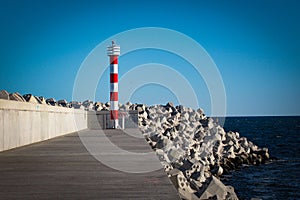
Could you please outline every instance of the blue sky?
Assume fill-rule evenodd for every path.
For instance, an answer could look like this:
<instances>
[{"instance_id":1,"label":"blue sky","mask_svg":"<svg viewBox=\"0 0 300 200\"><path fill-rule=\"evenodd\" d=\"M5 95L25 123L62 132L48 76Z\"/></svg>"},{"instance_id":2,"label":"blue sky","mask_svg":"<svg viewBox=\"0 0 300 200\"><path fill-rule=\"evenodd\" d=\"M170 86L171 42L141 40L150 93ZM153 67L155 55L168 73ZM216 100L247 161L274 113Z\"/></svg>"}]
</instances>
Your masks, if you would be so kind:
<instances>
[{"instance_id":1,"label":"blue sky","mask_svg":"<svg viewBox=\"0 0 300 200\"><path fill-rule=\"evenodd\" d=\"M162 27L178 31L192 38L204 47L216 64L223 78L227 99L227 115L300 115L300 81L299 77L300 71L300 18L298 1L165 1L65 1L1 0L0 5L0 29L1 59L0 88L12 92L18 91L22 94L30 93L40 96L71 100L73 87L77 72L87 55L101 42L111 36L127 30L142 27ZM149 104L158 103L165 103L168 98L176 102L174 94L167 88L152 84L138 89L131 100ZM198 90L199 105L209 113L210 109L210 98L204 83L200 83ZM170 56L152 51L146 51L142 57L148 62L152 61L147 56L163 56L164 60L156 57L154 61L172 64L168 59ZM98 87L96 100L108 101L108 86L100 81ZM120 68L122 59L124 65L130 63L139 52L120 59ZM192 76L192 71L187 71L185 76Z\"/></svg>"}]
</instances>

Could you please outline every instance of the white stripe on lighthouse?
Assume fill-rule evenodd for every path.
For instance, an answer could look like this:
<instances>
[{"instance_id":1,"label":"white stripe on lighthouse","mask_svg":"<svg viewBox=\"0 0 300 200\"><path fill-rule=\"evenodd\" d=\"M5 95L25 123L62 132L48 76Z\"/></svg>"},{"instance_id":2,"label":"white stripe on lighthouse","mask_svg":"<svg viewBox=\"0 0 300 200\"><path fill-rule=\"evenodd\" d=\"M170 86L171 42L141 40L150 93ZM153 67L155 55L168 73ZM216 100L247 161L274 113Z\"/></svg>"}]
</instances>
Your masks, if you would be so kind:
<instances>
[{"instance_id":1,"label":"white stripe on lighthouse","mask_svg":"<svg viewBox=\"0 0 300 200\"><path fill-rule=\"evenodd\" d=\"M117 75L118 71L118 64L110 64L110 73L116 73Z\"/></svg>"},{"instance_id":2,"label":"white stripe on lighthouse","mask_svg":"<svg viewBox=\"0 0 300 200\"><path fill-rule=\"evenodd\" d=\"M113 92L118 92L118 83L110 83L110 91Z\"/></svg>"},{"instance_id":3,"label":"white stripe on lighthouse","mask_svg":"<svg viewBox=\"0 0 300 200\"><path fill-rule=\"evenodd\" d=\"M118 122L118 108L119 110L118 103L118 57L120 54L120 47L113 42L112 41L112 45L107 48L107 54L110 58L110 119L113 120L114 124L113 128L117 128L119 127Z\"/></svg>"},{"instance_id":4,"label":"white stripe on lighthouse","mask_svg":"<svg viewBox=\"0 0 300 200\"><path fill-rule=\"evenodd\" d=\"M111 110L118 110L119 109L118 105L118 101L110 101L110 106Z\"/></svg>"}]
</instances>

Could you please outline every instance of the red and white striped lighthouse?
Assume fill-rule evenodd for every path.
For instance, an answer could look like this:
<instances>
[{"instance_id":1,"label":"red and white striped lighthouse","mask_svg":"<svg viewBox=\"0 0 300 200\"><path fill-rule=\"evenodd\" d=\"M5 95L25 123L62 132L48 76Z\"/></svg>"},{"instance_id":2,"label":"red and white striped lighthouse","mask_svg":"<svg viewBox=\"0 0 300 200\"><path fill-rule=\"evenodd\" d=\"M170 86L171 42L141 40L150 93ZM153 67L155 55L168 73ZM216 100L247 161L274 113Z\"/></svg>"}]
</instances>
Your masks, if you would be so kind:
<instances>
[{"instance_id":1,"label":"red and white striped lighthouse","mask_svg":"<svg viewBox=\"0 0 300 200\"><path fill-rule=\"evenodd\" d=\"M110 119L113 120L113 128L119 128L118 119L118 57L120 54L120 46L116 45L114 41L112 41L112 45L107 48L107 54L110 58Z\"/></svg>"}]
</instances>

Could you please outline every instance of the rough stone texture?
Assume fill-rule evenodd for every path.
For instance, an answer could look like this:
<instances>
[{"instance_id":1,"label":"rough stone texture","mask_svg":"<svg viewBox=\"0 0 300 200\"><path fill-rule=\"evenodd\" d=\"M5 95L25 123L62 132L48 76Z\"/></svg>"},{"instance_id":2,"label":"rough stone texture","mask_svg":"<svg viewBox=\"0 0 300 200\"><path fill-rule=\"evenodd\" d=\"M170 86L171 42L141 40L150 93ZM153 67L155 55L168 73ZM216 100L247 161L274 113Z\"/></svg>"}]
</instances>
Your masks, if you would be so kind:
<instances>
[{"instance_id":1,"label":"rough stone texture","mask_svg":"<svg viewBox=\"0 0 300 200\"><path fill-rule=\"evenodd\" d=\"M43 103L38 96L34 96L34 97L39 104L43 104Z\"/></svg>"},{"instance_id":2,"label":"rough stone texture","mask_svg":"<svg viewBox=\"0 0 300 200\"><path fill-rule=\"evenodd\" d=\"M127 108L138 111L139 115L138 123L147 142L157 154L166 172L178 190L183 199L206 199L210 198L223 199L237 199L232 187L226 186L216 178L230 171L240 167L244 164L260 164L265 162L269 159L268 148L261 149L245 138L240 136L239 133L231 131L227 133L212 118L206 117L202 109L194 110L181 105L174 107L173 103L169 102L165 105L160 105L148 106L141 104L133 104L129 103L121 106L123 109Z\"/></svg>"},{"instance_id":3,"label":"rough stone texture","mask_svg":"<svg viewBox=\"0 0 300 200\"><path fill-rule=\"evenodd\" d=\"M220 180L213 176L210 179L208 184L203 192L200 197L200 199L207 199L211 198L222 199L238 199L232 188L232 187L225 186Z\"/></svg>"},{"instance_id":4,"label":"rough stone texture","mask_svg":"<svg viewBox=\"0 0 300 200\"><path fill-rule=\"evenodd\" d=\"M221 175L230 173L230 171L239 168L244 164L251 165L256 165L263 164L269 160L268 148L260 148L244 137L240 137L239 133L230 131L226 133L222 127L217 124L213 119L206 116L201 108L194 110L181 105L175 106L171 101L164 105L159 105L149 106L142 104L134 104L129 102L125 104L119 104L120 111L136 110L138 113L138 124L147 142L156 153L167 174L176 187L180 195L184 199L203 199L207 198L226 199L237 199L235 194L233 188L223 185L218 179ZM18 93L13 93L9 95L9 100L21 101L25 101L56 106L56 105L84 110L108 111L110 107L110 102L103 103L87 100L82 103L75 101L69 103L65 100L61 100L57 102L52 97L46 100L42 97L37 98L30 94L23 97ZM2 90L0 93L0 99L8 99L8 92ZM55 122L56 118L54 118L49 114L49 122ZM51 124L45 127L51 132ZM48 136L41 136L41 140ZM14 142L7 140L8 144ZM37 115L37 120L41 117Z\"/></svg>"},{"instance_id":5,"label":"rough stone texture","mask_svg":"<svg viewBox=\"0 0 300 200\"><path fill-rule=\"evenodd\" d=\"M96 110L95 109L93 102L93 101L90 100L86 100L81 104L83 105L85 110L90 111Z\"/></svg>"},{"instance_id":6,"label":"rough stone texture","mask_svg":"<svg viewBox=\"0 0 300 200\"><path fill-rule=\"evenodd\" d=\"M40 100L41 104L47 104L46 99L42 96L41 96L37 98L41 99Z\"/></svg>"},{"instance_id":7,"label":"rough stone texture","mask_svg":"<svg viewBox=\"0 0 300 200\"><path fill-rule=\"evenodd\" d=\"M19 93L15 92L16 93L12 93L9 95L9 99L12 100L17 101L26 102L26 101Z\"/></svg>"},{"instance_id":8,"label":"rough stone texture","mask_svg":"<svg viewBox=\"0 0 300 200\"><path fill-rule=\"evenodd\" d=\"M57 105L57 101L53 98L50 98L46 100L46 103L49 105L56 106Z\"/></svg>"},{"instance_id":9,"label":"rough stone texture","mask_svg":"<svg viewBox=\"0 0 300 200\"><path fill-rule=\"evenodd\" d=\"M69 105L67 101L65 100L60 100L56 103L60 106L65 107L69 107Z\"/></svg>"},{"instance_id":10,"label":"rough stone texture","mask_svg":"<svg viewBox=\"0 0 300 200\"><path fill-rule=\"evenodd\" d=\"M103 108L103 103L99 102L95 102L94 105L95 112L96 111L101 111Z\"/></svg>"},{"instance_id":11,"label":"rough stone texture","mask_svg":"<svg viewBox=\"0 0 300 200\"><path fill-rule=\"evenodd\" d=\"M81 102L73 101L70 102L70 107L72 107L76 109L80 109L82 105Z\"/></svg>"},{"instance_id":12,"label":"rough stone texture","mask_svg":"<svg viewBox=\"0 0 300 200\"><path fill-rule=\"evenodd\" d=\"M5 90L0 90L0 99L10 100L9 99L9 93Z\"/></svg>"},{"instance_id":13,"label":"rough stone texture","mask_svg":"<svg viewBox=\"0 0 300 200\"><path fill-rule=\"evenodd\" d=\"M39 101L31 94L26 94L22 96L24 97L23 98L27 101L25 102L36 103L40 103L40 101Z\"/></svg>"}]
</instances>

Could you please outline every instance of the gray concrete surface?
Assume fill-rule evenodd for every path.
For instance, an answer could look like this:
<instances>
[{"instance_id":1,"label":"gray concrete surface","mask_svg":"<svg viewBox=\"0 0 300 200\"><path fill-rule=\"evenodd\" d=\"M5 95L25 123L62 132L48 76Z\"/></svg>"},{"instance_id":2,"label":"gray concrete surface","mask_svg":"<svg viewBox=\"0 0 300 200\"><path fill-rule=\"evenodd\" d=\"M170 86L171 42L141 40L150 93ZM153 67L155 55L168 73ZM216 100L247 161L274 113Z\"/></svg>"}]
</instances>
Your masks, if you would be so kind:
<instances>
[{"instance_id":1,"label":"gray concrete surface","mask_svg":"<svg viewBox=\"0 0 300 200\"><path fill-rule=\"evenodd\" d=\"M137 174L118 171L106 166L92 157L82 144L77 132L67 135L42 142L6 151L0 153L0 199L179 199L177 192L162 169L153 172ZM129 136L118 130L105 130L105 134L109 137L111 141L120 147L127 150L139 152L145 152L149 151L149 147L143 138L136 138ZM85 130L80 132L80 135L88 134L96 134L98 130Z\"/></svg>"},{"instance_id":2,"label":"gray concrete surface","mask_svg":"<svg viewBox=\"0 0 300 200\"><path fill-rule=\"evenodd\" d=\"M6 150L26 145L63 135L87 128L87 112L83 110L38 104L0 99L0 151Z\"/></svg>"},{"instance_id":3,"label":"gray concrete surface","mask_svg":"<svg viewBox=\"0 0 300 200\"><path fill-rule=\"evenodd\" d=\"M113 122L114 121L110 120L110 111L107 111L103 110L101 111L88 111L87 114L88 119L87 121L88 125L87 125L89 129L111 129L113 126ZM123 120L122 116L124 116L124 124L125 128L137 128L138 126L138 111L136 110L131 110L123 111L119 110L119 124L122 128L122 120ZM125 114L126 114L126 116L122 115Z\"/></svg>"}]
</instances>

